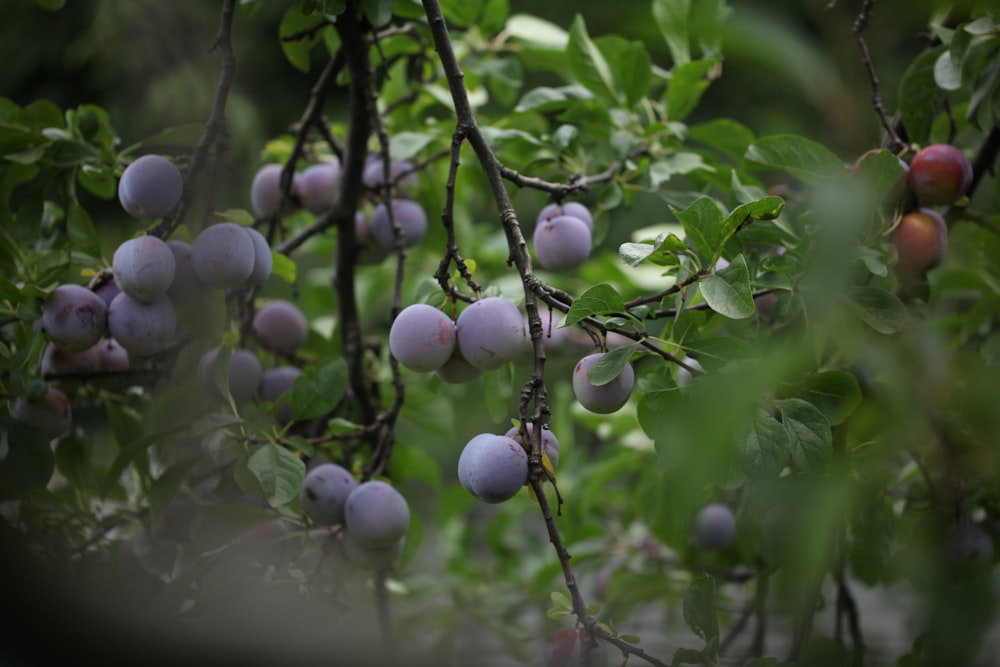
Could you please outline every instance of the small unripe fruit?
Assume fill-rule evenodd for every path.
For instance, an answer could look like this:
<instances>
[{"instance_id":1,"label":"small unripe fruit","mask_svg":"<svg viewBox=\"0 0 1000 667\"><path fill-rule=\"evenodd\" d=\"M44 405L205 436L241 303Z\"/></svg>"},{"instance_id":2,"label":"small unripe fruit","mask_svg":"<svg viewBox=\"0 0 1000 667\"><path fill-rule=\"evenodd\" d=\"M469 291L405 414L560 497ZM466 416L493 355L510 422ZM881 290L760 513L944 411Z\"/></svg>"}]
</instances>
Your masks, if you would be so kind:
<instances>
[{"instance_id":1,"label":"small unripe fruit","mask_svg":"<svg viewBox=\"0 0 1000 667\"><path fill-rule=\"evenodd\" d=\"M948 144L934 144L921 149L911 161L908 179L911 188L919 201L929 205L947 205L953 203L963 196L971 184L973 176L972 167L962 151Z\"/></svg>"},{"instance_id":2,"label":"small unripe fruit","mask_svg":"<svg viewBox=\"0 0 1000 667\"><path fill-rule=\"evenodd\" d=\"M535 229L532 240L533 249L539 264L550 271L569 271L581 265L589 256L591 249L591 229L580 219L568 216L562 216L541 222Z\"/></svg>"},{"instance_id":3,"label":"small unripe fruit","mask_svg":"<svg viewBox=\"0 0 1000 667\"><path fill-rule=\"evenodd\" d=\"M156 220L169 214L179 203L183 192L183 179L176 165L160 155L144 155L127 166L120 179L118 192L120 201L123 207L129 214L146 221Z\"/></svg>"},{"instance_id":4,"label":"small unripe fruit","mask_svg":"<svg viewBox=\"0 0 1000 667\"><path fill-rule=\"evenodd\" d=\"M513 303L503 297L487 297L469 305L460 314L456 323L457 342L462 355L471 365L482 370L494 370L515 359L522 351L526 335L520 311Z\"/></svg>"},{"instance_id":5,"label":"small unripe fruit","mask_svg":"<svg viewBox=\"0 0 1000 667\"><path fill-rule=\"evenodd\" d=\"M600 414L609 414L617 411L626 404L631 393L634 383L634 371L630 363L626 363L619 375L606 384L596 385L590 381L588 374L593 365L603 357L605 353L596 353L586 356L577 363L573 375L573 384L574 394L583 407L592 412Z\"/></svg>"},{"instance_id":6,"label":"small unripe fruit","mask_svg":"<svg viewBox=\"0 0 1000 667\"><path fill-rule=\"evenodd\" d=\"M428 372L438 369L448 361L454 351L456 338L455 323L443 312L427 304L414 304L402 310L393 322L389 334L389 347L394 357L405 367L418 372Z\"/></svg>"},{"instance_id":7,"label":"small unripe fruit","mask_svg":"<svg viewBox=\"0 0 1000 667\"><path fill-rule=\"evenodd\" d=\"M695 517L693 530L695 542L702 548L709 549L723 549L731 545L735 535L735 519L730 509L725 505L718 503L713 503L701 508Z\"/></svg>"},{"instance_id":8,"label":"small unripe fruit","mask_svg":"<svg viewBox=\"0 0 1000 667\"><path fill-rule=\"evenodd\" d=\"M898 257L897 271L905 276L916 276L940 263L947 251L948 235L947 225L941 215L931 209L924 208L905 214L892 234L892 241L896 248Z\"/></svg>"},{"instance_id":9,"label":"small unripe fruit","mask_svg":"<svg viewBox=\"0 0 1000 667\"><path fill-rule=\"evenodd\" d=\"M315 523L322 525L337 525L343 522L345 505L348 496L359 484L346 468L330 463L319 465L308 472L301 487L300 498L302 509Z\"/></svg>"},{"instance_id":10,"label":"small unripe fruit","mask_svg":"<svg viewBox=\"0 0 1000 667\"><path fill-rule=\"evenodd\" d=\"M107 330L108 309L101 297L90 290L78 285L69 284L56 287L43 304L41 320L42 327L52 342L62 350L73 352L81 351L93 346L103 337Z\"/></svg>"},{"instance_id":11,"label":"small unripe fruit","mask_svg":"<svg viewBox=\"0 0 1000 667\"><path fill-rule=\"evenodd\" d=\"M195 273L201 282L209 287L225 289L242 287L253 273L256 254L253 240L244 228L234 223L223 222L206 227L196 238L192 247L192 262Z\"/></svg>"},{"instance_id":12,"label":"small unripe fruit","mask_svg":"<svg viewBox=\"0 0 1000 667\"><path fill-rule=\"evenodd\" d=\"M146 235L126 240L116 250L113 257L112 268L115 281L121 290L135 299L149 303L165 293L173 281L176 269L175 255L168 244L155 236Z\"/></svg>"},{"instance_id":13,"label":"small unripe fruit","mask_svg":"<svg viewBox=\"0 0 1000 667\"><path fill-rule=\"evenodd\" d=\"M63 392L53 387L49 387L46 393L37 398L27 399L19 397L15 400L12 410L13 418L35 428L47 439L59 438L69 433L72 425L72 416L70 402Z\"/></svg>"},{"instance_id":14,"label":"small unripe fruit","mask_svg":"<svg viewBox=\"0 0 1000 667\"><path fill-rule=\"evenodd\" d=\"M361 484L351 491L347 498L344 509L344 526L353 538L366 547L386 549L393 546L407 531L410 519L410 512L406 500L397 490L387 483L379 480L372 480Z\"/></svg>"}]
</instances>

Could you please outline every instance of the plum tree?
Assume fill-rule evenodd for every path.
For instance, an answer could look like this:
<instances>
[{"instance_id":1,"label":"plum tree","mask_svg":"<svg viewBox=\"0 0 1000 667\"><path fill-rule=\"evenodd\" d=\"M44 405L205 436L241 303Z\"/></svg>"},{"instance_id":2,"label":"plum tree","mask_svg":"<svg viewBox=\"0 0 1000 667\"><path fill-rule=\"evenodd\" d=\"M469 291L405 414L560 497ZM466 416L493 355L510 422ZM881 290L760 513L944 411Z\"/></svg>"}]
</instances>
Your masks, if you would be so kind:
<instances>
[{"instance_id":1,"label":"plum tree","mask_svg":"<svg viewBox=\"0 0 1000 667\"><path fill-rule=\"evenodd\" d=\"M909 185L919 201L928 205L950 205L963 196L971 184L973 175L971 164L962 151L949 144L932 144L921 149L911 161L908 176Z\"/></svg>"},{"instance_id":2,"label":"plum tree","mask_svg":"<svg viewBox=\"0 0 1000 667\"><path fill-rule=\"evenodd\" d=\"M532 239L533 250L540 265L548 270L560 272L575 269L589 257L591 249L591 232L586 223L578 218L569 216L562 216L541 221L536 227Z\"/></svg>"},{"instance_id":3,"label":"plum tree","mask_svg":"<svg viewBox=\"0 0 1000 667\"><path fill-rule=\"evenodd\" d=\"M560 445L559 441L553 432L547 428L543 428L541 444L542 449L547 455L554 470L558 465L560 450ZM514 426L509 429L504 435L523 446L523 441L518 427ZM533 434L534 424L529 422L526 427L529 434Z\"/></svg>"},{"instance_id":4,"label":"plum tree","mask_svg":"<svg viewBox=\"0 0 1000 667\"><path fill-rule=\"evenodd\" d=\"M118 194L120 202L125 210L134 217L148 221L159 219L170 213L179 203L183 193L183 178L177 166L169 160L159 155L150 154L139 157L125 168L119 181Z\"/></svg>"},{"instance_id":5,"label":"plum tree","mask_svg":"<svg viewBox=\"0 0 1000 667\"><path fill-rule=\"evenodd\" d=\"M291 390L295 382L302 373L301 369L294 366L280 366L263 371L259 387L259 395L261 400L265 402L276 403ZM289 401L280 406L275 414L276 421L280 424L286 424L292 419L293 407Z\"/></svg>"},{"instance_id":6,"label":"plum tree","mask_svg":"<svg viewBox=\"0 0 1000 667\"><path fill-rule=\"evenodd\" d=\"M461 483L474 496L487 503L494 504L506 501L516 495L527 480L528 472L528 458L523 446L510 437L484 434L475 437L467 443L459 459L458 475Z\"/></svg>"},{"instance_id":7,"label":"plum tree","mask_svg":"<svg viewBox=\"0 0 1000 667\"><path fill-rule=\"evenodd\" d=\"M471 365L482 370L494 370L517 358L523 349L526 335L520 311L512 302L502 297L487 297L468 305L460 314L456 322L457 344L463 358Z\"/></svg>"},{"instance_id":8,"label":"plum tree","mask_svg":"<svg viewBox=\"0 0 1000 667\"><path fill-rule=\"evenodd\" d=\"M78 285L66 284L56 287L50 294L42 307L41 327L53 344L63 350L75 352L84 350L92 346L103 337L108 328L108 309L101 297L90 290Z\"/></svg>"},{"instance_id":9,"label":"plum tree","mask_svg":"<svg viewBox=\"0 0 1000 667\"><path fill-rule=\"evenodd\" d=\"M262 379L262 367L256 355L250 350L243 348L233 348L229 354L227 377L228 392L237 403L249 400L255 395ZM206 351L199 360L197 375L199 383L212 397L221 398L222 394L216 384L215 378L216 366L223 347L217 346Z\"/></svg>"},{"instance_id":10,"label":"plum tree","mask_svg":"<svg viewBox=\"0 0 1000 667\"><path fill-rule=\"evenodd\" d=\"M334 203L338 194L342 170L339 162L335 157L332 161L322 162L311 165L298 174L295 184L294 190L304 208L317 215L327 211Z\"/></svg>"},{"instance_id":11,"label":"plum tree","mask_svg":"<svg viewBox=\"0 0 1000 667\"><path fill-rule=\"evenodd\" d=\"M564 216L574 217L584 222L590 231L593 232L593 218L588 208L579 202L571 202L553 203L549 204L542 208L537 217L536 222L536 227L543 222Z\"/></svg>"},{"instance_id":12,"label":"plum tree","mask_svg":"<svg viewBox=\"0 0 1000 667\"><path fill-rule=\"evenodd\" d=\"M589 641L586 630L582 628L561 628L554 631L546 640L544 648L544 667L606 667L609 663L609 656L606 642L597 639L596 645L590 648L589 653L585 650Z\"/></svg>"},{"instance_id":13,"label":"plum tree","mask_svg":"<svg viewBox=\"0 0 1000 667\"><path fill-rule=\"evenodd\" d=\"M148 303L165 294L172 283L176 272L176 262L174 252L167 243L152 235L144 235L124 241L115 251L112 262L112 269L115 281L121 290L136 299Z\"/></svg>"},{"instance_id":14,"label":"plum tree","mask_svg":"<svg viewBox=\"0 0 1000 667\"><path fill-rule=\"evenodd\" d=\"M455 324L445 313L427 304L413 304L403 309L397 316L390 327L389 338L390 351L400 363L411 370L419 372L428 372L438 369L450 359L454 351L456 338Z\"/></svg>"},{"instance_id":15,"label":"plum tree","mask_svg":"<svg viewBox=\"0 0 1000 667\"><path fill-rule=\"evenodd\" d=\"M118 343L131 354L142 356L149 356L164 350L173 342L177 327L176 310L168 297L163 295L148 303L139 301L127 294L121 292L112 302L107 315L108 330Z\"/></svg>"},{"instance_id":16,"label":"plum tree","mask_svg":"<svg viewBox=\"0 0 1000 667\"><path fill-rule=\"evenodd\" d=\"M258 286L262 285L270 275L273 267L273 259L271 253L271 249L265 237L257 230L251 227L243 228L251 239L254 249L254 265L251 274L247 280L247 284L253 286Z\"/></svg>"},{"instance_id":17,"label":"plum tree","mask_svg":"<svg viewBox=\"0 0 1000 667\"><path fill-rule=\"evenodd\" d=\"M323 463L310 470L305 477L300 492L300 500L303 511L318 525L340 525L344 519L344 509L348 495L359 485L349 471L338 465L330 463Z\"/></svg>"},{"instance_id":18,"label":"plum tree","mask_svg":"<svg viewBox=\"0 0 1000 667\"><path fill-rule=\"evenodd\" d=\"M417 202L406 199L392 199L393 215L395 222L401 229L404 247L412 247L421 241L427 232L427 216L422 206ZM391 249L395 247L395 241L393 227L385 203L378 205L373 211L371 221L371 231L372 237L379 246L385 249Z\"/></svg>"},{"instance_id":19,"label":"plum tree","mask_svg":"<svg viewBox=\"0 0 1000 667\"><path fill-rule=\"evenodd\" d=\"M192 246L192 265L199 280L206 286L224 289L242 287L254 271L256 252L253 240L244 228L234 223L223 222L208 226L196 237Z\"/></svg>"},{"instance_id":20,"label":"plum tree","mask_svg":"<svg viewBox=\"0 0 1000 667\"><path fill-rule=\"evenodd\" d=\"M279 210L282 196L280 182L282 169L282 165L277 163L269 163L260 167L252 180L250 197L252 207L256 215L260 218L271 216Z\"/></svg>"},{"instance_id":21,"label":"plum tree","mask_svg":"<svg viewBox=\"0 0 1000 667\"><path fill-rule=\"evenodd\" d=\"M19 397L15 399L12 410L13 418L38 430L45 438L50 440L64 436L72 429L72 414L71 405L66 395L59 389L49 386L43 394L37 397L27 398Z\"/></svg>"},{"instance_id":22,"label":"plum tree","mask_svg":"<svg viewBox=\"0 0 1000 667\"><path fill-rule=\"evenodd\" d=\"M348 530L343 533L343 544L345 555L349 563L360 569L374 571L387 569L398 560L405 546L405 536L400 538L388 546L384 547L375 547L367 545L355 538L352 532Z\"/></svg>"},{"instance_id":23,"label":"plum tree","mask_svg":"<svg viewBox=\"0 0 1000 667\"><path fill-rule=\"evenodd\" d=\"M705 549L723 549L732 544L735 534L735 519L729 507L720 503L712 503L701 508L695 516L693 526L693 536L696 544Z\"/></svg>"},{"instance_id":24,"label":"plum tree","mask_svg":"<svg viewBox=\"0 0 1000 667\"><path fill-rule=\"evenodd\" d=\"M410 511L406 500L392 485L380 480L370 480L360 484L348 494L344 509L344 525L348 533L363 546L383 549L391 547L406 534L410 520Z\"/></svg>"},{"instance_id":25,"label":"plum tree","mask_svg":"<svg viewBox=\"0 0 1000 667\"><path fill-rule=\"evenodd\" d=\"M948 242L948 232L946 223L940 214L930 208L922 208L904 215L893 232L891 238L898 254L897 272L906 277L916 276L937 265L943 258L947 250Z\"/></svg>"},{"instance_id":26,"label":"plum tree","mask_svg":"<svg viewBox=\"0 0 1000 667\"><path fill-rule=\"evenodd\" d=\"M617 411L627 403L634 384L634 371L630 363L626 363L619 374L607 383L599 385L593 383L588 376L590 370L599 360L603 358L605 353L593 353L582 358L575 366L572 381L575 396L582 406L592 412L600 414L609 414Z\"/></svg>"},{"instance_id":27,"label":"plum tree","mask_svg":"<svg viewBox=\"0 0 1000 667\"><path fill-rule=\"evenodd\" d=\"M292 356L308 340L309 325L301 310L294 303L284 300L277 299L268 302L254 316L252 326L254 334L259 344L269 351L288 356Z\"/></svg>"},{"instance_id":28,"label":"plum tree","mask_svg":"<svg viewBox=\"0 0 1000 667\"><path fill-rule=\"evenodd\" d=\"M457 330L456 333L456 344L452 354L444 364L434 371L444 382L451 384L461 384L473 381L482 375L483 370L472 365L463 357L457 343Z\"/></svg>"}]
</instances>

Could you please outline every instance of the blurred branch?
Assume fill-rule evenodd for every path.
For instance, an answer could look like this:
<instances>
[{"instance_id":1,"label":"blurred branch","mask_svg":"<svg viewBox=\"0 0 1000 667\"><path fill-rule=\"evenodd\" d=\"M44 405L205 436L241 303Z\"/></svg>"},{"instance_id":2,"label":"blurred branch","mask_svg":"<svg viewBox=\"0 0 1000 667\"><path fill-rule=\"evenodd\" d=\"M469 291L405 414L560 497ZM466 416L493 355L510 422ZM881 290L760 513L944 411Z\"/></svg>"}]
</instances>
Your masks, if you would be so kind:
<instances>
[{"instance_id":1,"label":"blurred branch","mask_svg":"<svg viewBox=\"0 0 1000 667\"><path fill-rule=\"evenodd\" d=\"M887 134L889 141L888 148L894 153L898 153L906 147L906 143L899 137L882 101L879 89L880 84L863 33L867 26L874 8L875 0L864 0L861 10L853 25L853 32L862 55L862 60L866 67L872 87L872 100L873 106Z\"/></svg>"}]
</instances>

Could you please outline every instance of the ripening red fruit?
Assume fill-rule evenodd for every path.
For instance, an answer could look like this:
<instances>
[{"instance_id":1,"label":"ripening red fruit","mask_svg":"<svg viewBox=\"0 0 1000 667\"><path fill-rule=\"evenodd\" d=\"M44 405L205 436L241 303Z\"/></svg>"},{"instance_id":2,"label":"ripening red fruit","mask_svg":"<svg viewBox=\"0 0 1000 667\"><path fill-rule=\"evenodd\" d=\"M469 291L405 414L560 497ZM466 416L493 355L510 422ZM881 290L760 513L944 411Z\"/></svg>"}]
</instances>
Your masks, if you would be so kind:
<instances>
[{"instance_id":1,"label":"ripening red fruit","mask_svg":"<svg viewBox=\"0 0 1000 667\"><path fill-rule=\"evenodd\" d=\"M941 261L947 250L948 241L947 226L942 216L932 209L923 208L904 215L892 235L892 241L897 250L898 257L897 272L907 276L916 276L935 266Z\"/></svg>"},{"instance_id":2,"label":"ripening red fruit","mask_svg":"<svg viewBox=\"0 0 1000 667\"><path fill-rule=\"evenodd\" d=\"M916 154L911 162L908 180L911 188L919 201L928 205L950 205L963 196L971 184L973 174L971 165L965 155L957 148L948 144L933 144L922 149Z\"/></svg>"},{"instance_id":3,"label":"ripening red fruit","mask_svg":"<svg viewBox=\"0 0 1000 667\"><path fill-rule=\"evenodd\" d=\"M886 196L889 201L894 201L900 199L904 194L909 175L910 166L903 160L897 157L898 162L903 170L902 174L889 191ZM857 174L860 168L861 163L867 156L884 151L889 152L887 149L870 149L861 155L853 164L850 170L852 174Z\"/></svg>"}]
</instances>

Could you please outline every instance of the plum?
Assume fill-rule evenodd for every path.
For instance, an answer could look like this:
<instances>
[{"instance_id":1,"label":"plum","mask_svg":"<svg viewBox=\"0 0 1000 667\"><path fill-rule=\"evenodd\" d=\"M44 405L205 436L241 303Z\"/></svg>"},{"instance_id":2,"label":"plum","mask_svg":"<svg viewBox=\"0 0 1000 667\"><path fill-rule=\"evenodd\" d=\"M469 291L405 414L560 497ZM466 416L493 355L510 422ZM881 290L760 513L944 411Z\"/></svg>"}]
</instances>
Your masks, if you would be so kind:
<instances>
[{"instance_id":1,"label":"plum","mask_svg":"<svg viewBox=\"0 0 1000 667\"><path fill-rule=\"evenodd\" d=\"M536 220L536 226L541 224L542 222L562 216L568 216L576 218L584 222L592 233L593 229L593 218L586 206L577 202L564 202L562 203L552 203L544 207L539 213Z\"/></svg>"},{"instance_id":2,"label":"plum","mask_svg":"<svg viewBox=\"0 0 1000 667\"><path fill-rule=\"evenodd\" d=\"M226 289L242 287L250 277L254 269L256 254L254 242L244 228L234 223L223 222L208 226L196 237L192 247L192 263L195 273L200 281L209 287Z\"/></svg>"},{"instance_id":3,"label":"plum","mask_svg":"<svg viewBox=\"0 0 1000 667\"><path fill-rule=\"evenodd\" d=\"M908 175L909 185L919 201L928 205L950 205L963 196L971 184L974 172L969 161L961 150L949 144L934 144L925 147L916 154L911 162Z\"/></svg>"},{"instance_id":4,"label":"plum","mask_svg":"<svg viewBox=\"0 0 1000 667\"><path fill-rule=\"evenodd\" d=\"M549 428L543 428L541 445L543 451L547 454L553 469L557 468L560 452L560 444L554 433ZM518 427L514 426L503 435L512 439L520 445L523 443ZM533 434L534 424L528 422L527 429L529 434Z\"/></svg>"},{"instance_id":5,"label":"plum","mask_svg":"<svg viewBox=\"0 0 1000 667\"><path fill-rule=\"evenodd\" d=\"M553 632L546 641L544 648L544 661L545 667L604 667L608 665L609 657L606 642L598 639L595 646L586 651L589 640L586 630L582 628L560 628Z\"/></svg>"},{"instance_id":6,"label":"plum","mask_svg":"<svg viewBox=\"0 0 1000 667\"><path fill-rule=\"evenodd\" d=\"M577 363L573 375L573 389L576 397L583 407L592 412L600 414L609 414L617 411L626 404L631 393L634 383L634 371L630 363L626 363L619 375L606 384L600 385L593 384L588 377L588 373L595 363L604 357L604 353L595 353L586 356Z\"/></svg>"},{"instance_id":7,"label":"plum","mask_svg":"<svg viewBox=\"0 0 1000 667\"><path fill-rule=\"evenodd\" d=\"M262 374L259 389L260 399L265 402L275 403L287 393L291 391L297 378L303 374L299 368L292 366L280 366L267 370ZM279 424L287 424L292 419L292 404L287 402L276 411L275 418Z\"/></svg>"},{"instance_id":8,"label":"plum","mask_svg":"<svg viewBox=\"0 0 1000 667\"><path fill-rule=\"evenodd\" d=\"M891 239L897 251L898 261L896 268L898 272L908 277L917 276L940 263L946 253L948 244L948 232L946 224L941 215L929 208L922 208L903 216L892 234Z\"/></svg>"},{"instance_id":9,"label":"plum","mask_svg":"<svg viewBox=\"0 0 1000 667\"><path fill-rule=\"evenodd\" d=\"M57 286L50 294L42 307L41 327L56 346L65 351L78 352L93 346L105 335L108 327L108 309L101 297L85 287L71 284Z\"/></svg>"},{"instance_id":10,"label":"plum","mask_svg":"<svg viewBox=\"0 0 1000 667\"><path fill-rule=\"evenodd\" d=\"M571 270L581 265L589 256L591 249L591 231L582 220L568 216L561 216L548 220L544 220L536 226L532 240L533 249L539 264L550 271L562 272Z\"/></svg>"},{"instance_id":11,"label":"plum","mask_svg":"<svg viewBox=\"0 0 1000 667\"><path fill-rule=\"evenodd\" d=\"M696 544L705 549L723 549L732 544L735 534L735 519L732 512L726 505L719 503L712 503L701 508L694 518L693 533Z\"/></svg>"},{"instance_id":12,"label":"plum","mask_svg":"<svg viewBox=\"0 0 1000 667\"><path fill-rule=\"evenodd\" d=\"M179 203L183 193L183 179L179 170L175 164L162 156L149 154L138 158L126 167L120 179L118 191L120 203L129 214L143 220L150 221L162 218L171 212Z\"/></svg>"},{"instance_id":13,"label":"plum","mask_svg":"<svg viewBox=\"0 0 1000 667\"><path fill-rule=\"evenodd\" d=\"M189 243L178 240L171 240L166 243L173 254L175 267L173 279L167 290L166 294L176 306L193 302L201 294L204 287L194 272L192 254L192 247Z\"/></svg>"},{"instance_id":14,"label":"plum","mask_svg":"<svg viewBox=\"0 0 1000 667\"><path fill-rule=\"evenodd\" d=\"M282 165L277 163L268 163L259 168L251 184L251 205L258 218L271 216L279 210L282 198L281 187L281 179Z\"/></svg>"},{"instance_id":15,"label":"plum","mask_svg":"<svg viewBox=\"0 0 1000 667\"><path fill-rule=\"evenodd\" d=\"M278 299L268 302L257 312L253 320L252 326L255 337L262 347L270 351L291 357L307 341L309 329L308 322L299 308L294 304L288 301Z\"/></svg>"},{"instance_id":16,"label":"plum","mask_svg":"<svg viewBox=\"0 0 1000 667\"><path fill-rule=\"evenodd\" d=\"M474 380L482 375L483 370L471 365L462 355L457 343L457 333L456 336L456 345L451 356L443 365L434 371L444 382L451 384L462 384Z\"/></svg>"},{"instance_id":17,"label":"plum","mask_svg":"<svg viewBox=\"0 0 1000 667\"><path fill-rule=\"evenodd\" d=\"M951 527L945 537L946 557L951 564L958 566L978 566L991 563L994 555L994 548L992 539L989 533L978 525L972 524L959 524Z\"/></svg>"},{"instance_id":18,"label":"plum","mask_svg":"<svg viewBox=\"0 0 1000 667\"><path fill-rule=\"evenodd\" d=\"M375 547L365 544L354 537L352 531L345 531L343 537L344 551L348 561L357 568L373 571L384 570L388 568L399 559L405 545L405 537L401 537L387 547Z\"/></svg>"},{"instance_id":19,"label":"plum","mask_svg":"<svg viewBox=\"0 0 1000 667\"><path fill-rule=\"evenodd\" d=\"M13 418L38 430L43 436L49 440L62 437L70 432L72 425L72 414L70 402L64 393L60 390L50 386L45 393L38 397L25 399L21 397L15 399L12 410Z\"/></svg>"},{"instance_id":20,"label":"plum","mask_svg":"<svg viewBox=\"0 0 1000 667\"><path fill-rule=\"evenodd\" d=\"M407 531L410 519L410 511L406 500L396 489L386 482L378 480L371 480L360 484L348 494L344 509L344 525L348 533L361 544L367 547L386 549L394 545Z\"/></svg>"},{"instance_id":21,"label":"plum","mask_svg":"<svg viewBox=\"0 0 1000 667\"><path fill-rule=\"evenodd\" d=\"M107 315L108 329L116 341L129 353L141 356L148 356L164 350L172 343L176 332L176 312L170 299L164 295L148 303L139 301L127 294L121 293L113 300Z\"/></svg>"},{"instance_id":22,"label":"plum","mask_svg":"<svg viewBox=\"0 0 1000 667\"><path fill-rule=\"evenodd\" d=\"M492 504L503 502L515 496L528 479L528 457L523 447L510 437L495 435L491 435L487 437L477 436L468 442L459 460L459 478L464 487L482 501Z\"/></svg>"},{"instance_id":23,"label":"plum","mask_svg":"<svg viewBox=\"0 0 1000 667\"><path fill-rule=\"evenodd\" d=\"M233 348L229 356L227 376L228 380L228 390L234 401L238 403L249 400L255 395L262 378L262 367L256 355L251 351L244 348ZM222 395L215 381L215 368L222 350L221 345L207 350L200 359L197 371L198 380L201 386L212 396L220 399Z\"/></svg>"},{"instance_id":24,"label":"plum","mask_svg":"<svg viewBox=\"0 0 1000 667\"><path fill-rule=\"evenodd\" d=\"M113 279L107 279L109 280L100 281L93 289L94 293L99 296L106 306L110 306L111 301L122 291Z\"/></svg>"},{"instance_id":25,"label":"plum","mask_svg":"<svg viewBox=\"0 0 1000 667\"><path fill-rule=\"evenodd\" d=\"M72 352L60 349L54 343L49 343L44 350L41 363L41 370L44 377L55 375L80 375L92 373L100 369L99 347L102 343L100 341L93 346L82 351ZM54 382L61 382L59 379Z\"/></svg>"},{"instance_id":26,"label":"plum","mask_svg":"<svg viewBox=\"0 0 1000 667\"><path fill-rule=\"evenodd\" d=\"M252 272L247 280L247 284L253 286L261 286L271 274L273 262L270 246L264 236L257 230L250 227L243 228L250 237L254 247L254 264Z\"/></svg>"},{"instance_id":27,"label":"plum","mask_svg":"<svg viewBox=\"0 0 1000 667\"><path fill-rule=\"evenodd\" d=\"M112 262L112 269L115 281L122 291L140 301L149 303L165 293L172 283L175 275L176 263L174 252L167 243L152 235L145 235L127 240L116 249Z\"/></svg>"},{"instance_id":28,"label":"plum","mask_svg":"<svg viewBox=\"0 0 1000 667\"><path fill-rule=\"evenodd\" d=\"M428 372L438 369L450 359L454 351L456 338L454 322L445 313L427 304L413 304L402 310L392 323L389 334L389 344L391 353L404 366L416 372Z\"/></svg>"},{"instance_id":29,"label":"plum","mask_svg":"<svg viewBox=\"0 0 1000 667\"><path fill-rule=\"evenodd\" d=\"M419 203L405 199L392 199L392 205L395 222L401 229L404 247L414 246L422 240L427 230L427 217L423 208ZM384 249L393 249L395 245L394 232L385 203L378 205L373 212L371 222L371 232L376 244Z\"/></svg>"},{"instance_id":30,"label":"plum","mask_svg":"<svg viewBox=\"0 0 1000 667\"><path fill-rule=\"evenodd\" d=\"M300 500L303 511L316 523L322 525L338 525L344 521L344 509L348 495L359 485L348 470L336 464L324 463L310 470L305 477L300 492Z\"/></svg>"},{"instance_id":31,"label":"plum","mask_svg":"<svg viewBox=\"0 0 1000 667\"><path fill-rule=\"evenodd\" d=\"M412 171L414 167L412 160L390 161L390 179L394 181L398 179L398 185L402 188L416 188L419 183L416 172ZM366 158L366 162L363 172L362 181L365 186L372 189L382 188L385 184L383 162L381 155L371 155ZM407 171L406 176L399 176Z\"/></svg>"},{"instance_id":32,"label":"plum","mask_svg":"<svg viewBox=\"0 0 1000 667\"><path fill-rule=\"evenodd\" d=\"M488 297L468 305L460 314L456 323L457 344L464 359L473 366L482 370L494 370L515 359L522 352L526 336L523 320L519 309L510 301L502 297Z\"/></svg>"},{"instance_id":33,"label":"plum","mask_svg":"<svg viewBox=\"0 0 1000 667\"><path fill-rule=\"evenodd\" d=\"M295 191L303 207L317 215L322 213L331 208L337 197L342 171L339 161L335 157L333 161L320 163L309 166L299 174L295 184Z\"/></svg>"}]
</instances>

